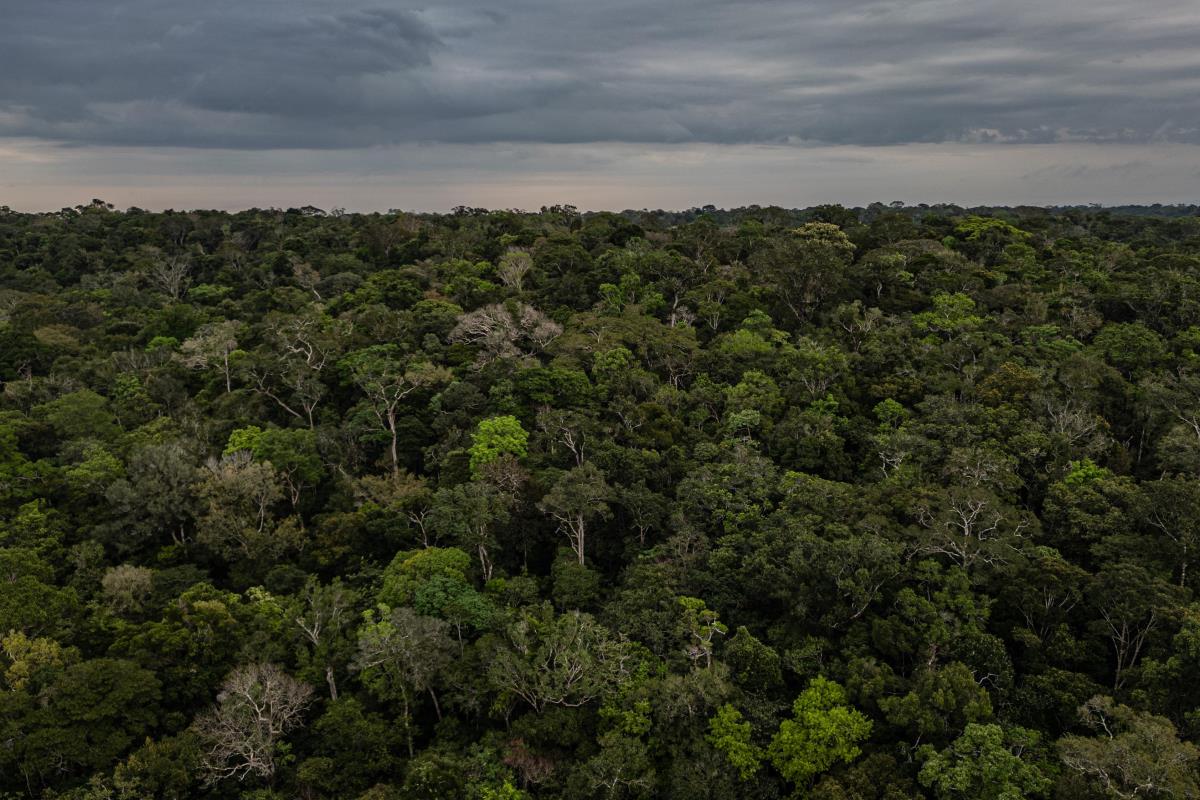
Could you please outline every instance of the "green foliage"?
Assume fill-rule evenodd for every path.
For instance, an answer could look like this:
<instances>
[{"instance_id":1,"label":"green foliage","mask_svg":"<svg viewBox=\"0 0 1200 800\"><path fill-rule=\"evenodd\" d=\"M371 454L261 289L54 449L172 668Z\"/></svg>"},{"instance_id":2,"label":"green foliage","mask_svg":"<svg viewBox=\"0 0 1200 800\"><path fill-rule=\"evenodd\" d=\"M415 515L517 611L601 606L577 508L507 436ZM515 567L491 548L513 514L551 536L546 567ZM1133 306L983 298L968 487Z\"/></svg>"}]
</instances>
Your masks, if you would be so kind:
<instances>
[{"instance_id":1,"label":"green foliage","mask_svg":"<svg viewBox=\"0 0 1200 800\"><path fill-rule=\"evenodd\" d=\"M725 635L728 631L728 627L719 621L716 612L707 608L705 601L699 598L685 596L677 599L682 611L680 626L680 631L685 642L684 651L688 658L698 665L702 659L706 667L711 666L716 637Z\"/></svg>"},{"instance_id":2,"label":"green foliage","mask_svg":"<svg viewBox=\"0 0 1200 800\"><path fill-rule=\"evenodd\" d=\"M933 310L914 315L913 322L918 330L932 332L948 337L975 329L983 323L983 318L973 313L976 308L975 302L970 296L960 293L938 293L932 296Z\"/></svg>"},{"instance_id":3,"label":"green foliage","mask_svg":"<svg viewBox=\"0 0 1200 800\"><path fill-rule=\"evenodd\" d=\"M731 667L733 680L740 686L750 691L770 691L778 688L783 682L780 656L776 651L753 636L743 625L728 642L723 651L723 661Z\"/></svg>"},{"instance_id":4,"label":"green foliage","mask_svg":"<svg viewBox=\"0 0 1200 800\"><path fill-rule=\"evenodd\" d=\"M15 748L6 748L0 762L21 774L44 774L54 771L82 777L108 766L150 730L157 718L160 685L154 674L130 662L113 659L93 659L66 667L40 692L46 702L28 705L20 716L9 716L7 722L13 726Z\"/></svg>"},{"instance_id":5,"label":"green foliage","mask_svg":"<svg viewBox=\"0 0 1200 800\"><path fill-rule=\"evenodd\" d=\"M1090 485L1100 480L1113 477L1111 471L1099 466L1088 457L1080 461L1071 461L1068 465L1068 473L1061 479L1065 485L1078 488Z\"/></svg>"},{"instance_id":6,"label":"green foliage","mask_svg":"<svg viewBox=\"0 0 1200 800\"><path fill-rule=\"evenodd\" d=\"M1103 797L1120 798L1137 796L1149 787L1157 794L1168 797L1196 795L1200 790L1195 771L1200 751L1193 743L1179 741L1174 727L1169 720L1116 703L1110 697L1096 696L1079 708L1080 721L1095 732L1096 736L1066 735L1059 740L1058 748L1065 767L1075 773Z\"/></svg>"},{"instance_id":7,"label":"green foliage","mask_svg":"<svg viewBox=\"0 0 1200 800\"><path fill-rule=\"evenodd\" d=\"M1020 800L1044 796L1051 782L1035 765L1022 758L1022 753L1037 744L1037 734L1021 728L1005 729L998 725L971 723L947 749L928 756L919 773L920 783L934 789L938 798L949 800L956 798L971 798L981 800Z\"/></svg>"},{"instance_id":8,"label":"green foliage","mask_svg":"<svg viewBox=\"0 0 1200 800\"><path fill-rule=\"evenodd\" d=\"M119 433L119 427L109 409L108 399L89 389L84 389L60 397L35 407L35 413L53 427L57 435L65 440L92 438L104 440L112 439Z\"/></svg>"},{"instance_id":9,"label":"green foliage","mask_svg":"<svg viewBox=\"0 0 1200 800\"><path fill-rule=\"evenodd\" d=\"M816 777L838 762L849 763L862 754L860 743L870 735L873 725L869 718L848 705L845 690L837 683L818 675L811 682L792 705L793 718L782 721L767 750L767 757L784 778L803 789Z\"/></svg>"},{"instance_id":10,"label":"green foliage","mask_svg":"<svg viewBox=\"0 0 1200 800\"><path fill-rule=\"evenodd\" d=\"M725 704L719 708L716 714L709 721L708 741L727 758L729 762L737 771L742 780L749 780L761 767L764 755L762 749L753 744L751 737L751 725L743 720L741 713L731 705Z\"/></svg>"},{"instance_id":11,"label":"green foliage","mask_svg":"<svg viewBox=\"0 0 1200 800\"><path fill-rule=\"evenodd\" d=\"M1198 797L1200 608L1194 601L1200 540L1200 229L1196 207L963 209L950 205L583 212L571 209L355 214L311 208L153 213L98 203L46 214L0 211L0 796L39 798L464 798L468 800L599 798L1061 798Z\"/></svg>"},{"instance_id":12,"label":"green foliage","mask_svg":"<svg viewBox=\"0 0 1200 800\"><path fill-rule=\"evenodd\" d=\"M416 551L403 551L398 553L383 573L382 584L378 597L379 602L394 606L401 606L413 603L419 591L433 580L445 580L467 585L466 573L470 566L470 556L460 549L432 547Z\"/></svg>"},{"instance_id":13,"label":"green foliage","mask_svg":"<svg viewBox=\"0 0 1200 800\"><path fill-rule=\"evenodd\" d=\"M527 451L528 434L516 417L509 415L487 418L480 421L472 438L472 444L470 448L470 467L473 473L477 473L480 467L503 455L512 455L518 459L526 457Z\"/></svg>"}]
</instances>

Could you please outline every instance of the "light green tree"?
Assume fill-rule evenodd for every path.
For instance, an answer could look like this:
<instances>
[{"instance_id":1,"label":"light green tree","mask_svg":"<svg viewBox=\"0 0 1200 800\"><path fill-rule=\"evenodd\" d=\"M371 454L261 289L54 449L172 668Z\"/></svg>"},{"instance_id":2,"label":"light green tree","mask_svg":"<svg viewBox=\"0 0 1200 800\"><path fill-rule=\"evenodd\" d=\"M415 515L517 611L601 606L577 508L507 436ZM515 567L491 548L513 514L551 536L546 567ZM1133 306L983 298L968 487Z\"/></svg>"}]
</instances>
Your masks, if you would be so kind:
<instances>
[{"instance_id":1,"label":"light green tree","mask_svg":"<svg viewBox=\"0 0 1200 800\"><path fill-rule=\"evenodd\" d=\"M870 719L848 705L845 691L840 684L818 675L793 703L793 719L782 722L767 751L768 758L782 776L800 788L807 786L816 777L838 762L849 763L861 754L859 743L870 735L873 725Z\"/></svg>"},{"instance_id":2,"label":"light green tree","mask_svg":"<svg viewBox=\"0 0 1200 800\"><path fill-rule=\"evenodd\" d=\"M764 756L762 749L751 741L751 724L745 721L739 711L730 704L720 706L717 712L709 721L709 732L706 738L716 749L723 753L730 763L736 769L742 780L748 780L754 776L760 768Z\"/></svg>"},{"instance_id":3,"label":"light green tree","mask_svg":"<svg viewBox=\"0 0 1200 800\"><path fill-rule=\"evenodd\" d=\"M1051 783L1036 767L1021 756L1039 740L1035 732L1020 728L1003 729L1000 725L971 723L950 746L937 753L928 748L929 755L918 776L922 784L933 789L939 799L954 800L961 798L975 800L1018 800L1043 796Z\"/></svg>"},{"instance_id":4,"label":"light green tree","mask_svg":"<svg viewBox=\"0 0 1200 800\"><path fill-rule=\"evenodd\" d=\"M473 474L477 474L480 467L494 460L502 455L509 454L522 459L527 453L528 435L517 418L510 415L503 415L481 420L472 438L474 442L470 448L470 468Z\"/></svg>"}]
</instances>

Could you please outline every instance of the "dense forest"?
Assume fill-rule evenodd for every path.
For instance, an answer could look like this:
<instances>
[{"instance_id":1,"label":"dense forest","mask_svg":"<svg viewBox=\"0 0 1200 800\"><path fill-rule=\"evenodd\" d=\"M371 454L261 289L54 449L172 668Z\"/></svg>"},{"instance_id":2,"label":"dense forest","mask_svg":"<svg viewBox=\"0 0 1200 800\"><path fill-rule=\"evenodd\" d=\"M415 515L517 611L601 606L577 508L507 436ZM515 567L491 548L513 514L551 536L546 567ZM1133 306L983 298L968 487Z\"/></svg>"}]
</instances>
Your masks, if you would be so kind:
<instances>
[{"instance_id":1,"label":"dense forest","mask_svg":"<svg viewBox=\"0 0 1200 800\"><path fill-rule=\"evenodd\" d=\"M1200 797L1200 498L1200 209L969 209L947 206L580 213L568 205L531 212L460 208L449 214L355 214L313 208L152 213L98 202L54 213L0 212L0 797L281 799L768 798L983 800Z\"/></svg>"}]
</instances>

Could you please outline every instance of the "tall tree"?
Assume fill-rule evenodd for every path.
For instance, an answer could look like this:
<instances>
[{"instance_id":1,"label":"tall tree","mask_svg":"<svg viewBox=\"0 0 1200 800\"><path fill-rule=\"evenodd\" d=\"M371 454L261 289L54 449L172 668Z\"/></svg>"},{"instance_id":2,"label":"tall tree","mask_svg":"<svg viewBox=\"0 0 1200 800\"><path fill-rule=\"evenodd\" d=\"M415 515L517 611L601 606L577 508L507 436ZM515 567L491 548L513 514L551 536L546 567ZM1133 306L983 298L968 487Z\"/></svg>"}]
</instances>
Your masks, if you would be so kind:
<instances>
[{"instance_id":1,"label":"tall tree","mask_svg":"<svg viewBox=\"0 0 1200 800\"><path fill-rule=\"evenodd\" d=\"M285 735L302 724L304 711L310 701L312 690L308 685L298 682L274 664L258 663L238 667L227 677L221 688L216 706L196 719L193 726L205 745L202 761L206 781L211 784L228 779L243 781L252 776L270 781L278 769L279 749Z\"/></svg>"}]
</instances>

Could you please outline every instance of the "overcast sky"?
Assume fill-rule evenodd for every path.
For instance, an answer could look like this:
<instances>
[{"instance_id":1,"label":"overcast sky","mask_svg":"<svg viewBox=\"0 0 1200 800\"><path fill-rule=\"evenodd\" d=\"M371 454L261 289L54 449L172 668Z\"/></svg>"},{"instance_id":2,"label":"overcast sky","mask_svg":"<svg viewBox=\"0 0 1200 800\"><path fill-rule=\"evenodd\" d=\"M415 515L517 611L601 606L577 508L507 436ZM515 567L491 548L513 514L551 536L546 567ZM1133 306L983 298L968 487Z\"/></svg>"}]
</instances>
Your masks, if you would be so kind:
<instances>
[{"instance_id":1,"label":"overcast sky","mask_svg":"<svg viewBox=\"0 0 1200 800\"><path fill-rule=\"evenodd\" d=\"M885 201L983 203L1200 202L1200 3L1195 0L905 0L873 2L854 0L522 0L499 2L460 0L417 6L376 0L0 0L0 206L48 210L100 197L123 207L341 206L352 209L445 209L458 204L530 208L558 202L596 208Z\"/></svg>"}]
</instances>

